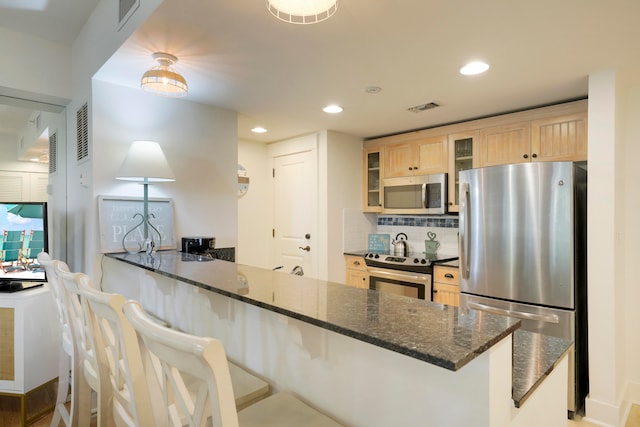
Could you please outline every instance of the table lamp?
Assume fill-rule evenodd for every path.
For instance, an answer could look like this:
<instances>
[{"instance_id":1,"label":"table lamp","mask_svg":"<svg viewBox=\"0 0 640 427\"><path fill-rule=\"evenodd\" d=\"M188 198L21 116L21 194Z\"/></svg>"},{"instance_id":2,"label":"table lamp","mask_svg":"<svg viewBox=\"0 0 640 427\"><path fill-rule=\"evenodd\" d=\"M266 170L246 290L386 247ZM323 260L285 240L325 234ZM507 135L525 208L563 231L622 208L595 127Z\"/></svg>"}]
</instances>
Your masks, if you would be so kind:
<instances>
[{"instance_id":1,"label":"table lamp","mask_svg":"<svg viewBox=\"0 0 640 427\"><path fill-rule=\"evenodd\" d=\"M135 213L134 218L139 216L142 221L125 234L122 241L123 249L128 252L133 252L126 248L126 240L127 236L139 227L143 225L143 235L144 241L134 252L139 252L144 249L147 253L153 252L155 247L160 246L161 238L160 232L151 224L150 219L153 215L148 213L148 184L154 182L168 182L175 181L175 177L168 163L160 146L157 142L149 141L134 141L117 173L116 179L121 180L132 181L142 183L144 191L143 206L143 213ZM158 246L150 233L150 228L157 234L158 238Z\"/></svg>"}]
</instances>

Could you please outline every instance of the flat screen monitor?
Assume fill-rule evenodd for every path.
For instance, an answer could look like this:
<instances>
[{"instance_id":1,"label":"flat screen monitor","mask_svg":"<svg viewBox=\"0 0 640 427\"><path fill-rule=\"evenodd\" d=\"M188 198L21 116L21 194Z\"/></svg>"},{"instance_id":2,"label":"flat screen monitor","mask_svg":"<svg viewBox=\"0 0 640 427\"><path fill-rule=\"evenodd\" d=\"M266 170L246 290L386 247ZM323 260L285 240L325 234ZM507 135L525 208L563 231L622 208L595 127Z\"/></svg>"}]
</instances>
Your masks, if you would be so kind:
<instances>
[{"instance_id":1,"label":"flat screen monitor","mask_svg":"<svg viewBox=\"0 0 640 427\"><path fill-rule=\"evenodd\" d=\"M11 282L25 283L25 288L29 284L46 283L46 273L44 267L39 264L37 258L38 253L48 250L48 241L47 202L18 202L12 203L0 202L0 284Z\"/></svg>"}]
</instances>

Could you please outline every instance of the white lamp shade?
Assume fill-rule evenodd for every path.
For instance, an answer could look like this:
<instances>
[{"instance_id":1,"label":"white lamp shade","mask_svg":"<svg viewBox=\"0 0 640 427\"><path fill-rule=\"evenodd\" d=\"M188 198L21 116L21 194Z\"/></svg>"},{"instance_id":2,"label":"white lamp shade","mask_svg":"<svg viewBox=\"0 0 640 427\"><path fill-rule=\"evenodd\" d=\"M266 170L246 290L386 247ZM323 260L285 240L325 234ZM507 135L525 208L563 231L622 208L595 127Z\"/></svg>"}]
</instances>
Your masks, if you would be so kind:
<instances>
[{"instance_id":1,"label":"white lamp shade","mask_svg":"<svg viewBox=\"0 0 640 427\"><path fill-rule=\"evenodd\" d=\"M145 182L162 182L175 181L175 177L169 165L159 144L152 141L135 141L131 146L124 160L117 173L116 179L123 180Z\"/></svg>"}]
</instances>

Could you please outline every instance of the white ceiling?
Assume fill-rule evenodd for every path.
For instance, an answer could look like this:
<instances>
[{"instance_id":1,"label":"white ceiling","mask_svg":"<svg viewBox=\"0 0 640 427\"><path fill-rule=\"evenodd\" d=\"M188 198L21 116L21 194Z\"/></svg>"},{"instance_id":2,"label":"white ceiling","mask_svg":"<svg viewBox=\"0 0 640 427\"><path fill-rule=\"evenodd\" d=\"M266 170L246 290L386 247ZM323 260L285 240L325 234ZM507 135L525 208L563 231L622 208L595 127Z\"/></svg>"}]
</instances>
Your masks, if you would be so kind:
<instances>
[{"instance_id":1,"label":"white ceiling","mask_svg":"<svg viewBox=\"0 0 640 427\"><path fill-rule=\"evenodd\" d=\"M268 13L264 0L166 0L101 69L96 78L136 88L143 72L154 65L151 53L164 50L180 58L174 68L185 76L189 85L188 100L239 111L239 135L242 139L270 142L326 128L363 137L372 137L459 121L587 96L588 74L604 69L638 65L637 43L640 39L640 0L540 0L529 2L510 0L338 0L338 12L326 22L305 26L283 23ZM51 19L60 19L56 29L39 27L28 13L5 15L7 0L0 0L0 26L18 26L54 40L68 40L69 34L53 34L68 26L59 13ZM473 59L484 59L492 68L481 76L465 77L457 73L461 65ZM434 101L441 107L419 113L407 112L408 107ZM330 116L320 110L327 103L339 103L345 112ZM66 0L61 3L87 17L87 11L78 10L79 4L98 2ZM270 130L264 135L253 134L248 129L259 124ZM383 90L376 95L364 92L368 86L379 86ZM48 0L29 0L35 3Z\"/></svg>"}]
</instances>

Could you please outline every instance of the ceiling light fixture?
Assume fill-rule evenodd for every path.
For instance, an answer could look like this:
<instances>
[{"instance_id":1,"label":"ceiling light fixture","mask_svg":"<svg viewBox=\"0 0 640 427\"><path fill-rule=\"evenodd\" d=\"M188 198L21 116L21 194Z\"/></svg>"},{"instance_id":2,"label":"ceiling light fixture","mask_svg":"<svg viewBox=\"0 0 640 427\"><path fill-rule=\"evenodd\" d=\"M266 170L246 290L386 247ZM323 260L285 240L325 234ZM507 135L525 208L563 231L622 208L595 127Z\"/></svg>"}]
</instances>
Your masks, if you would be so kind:
<instances>
[{"instance_id":1,"label":"ceiling light fixture","mask_svg":"<svg viewBox=\"0 0 640 427\"><path fill-rule=\"evenodd\" d=\"M170 67L179 60L173 55L161 52L157 52L152 54L153 59L157 61L159 65L152 68L145 72L141 80L141 86L143 90L153 93L169 97L182 97L187 95L188 91L188 87L185 78Z\"/></svg>"},{"instance_id":2,"label":"ceiling light fixture","mask_svg":"<svg viewBox=\"0 0 640 427\"><path fill-rule=\"evenodd\" d=\"M334 114L339 113L343 111L343 108L338 105L332 104L333 105L329 105L323 108L323 111L327 113Z\"/></svg>"},{"instance_id":3,"label":"ceiling light fixture","mask_svg":"<svg viewBox=\"0 0 640 427\"><path fill-rule=\"evenodd\" d=\"M460 68L459 72L464 75L475 75L483 73L489 69L489 65L483 62L478 61L472 62L467 64L461 68Z\"/></svg>"},{"instance_id":4,"label":"ceiling light fixture","mask_svg":"<svg viewBox=\"0 0 640 427\"><path fill-rule=\"evenodd\" d=\"M266 133L267 131L267 129L263 127L259 126L255 127L250 130L255 133Z\"/></svg>"},{"instance_id":5,"label":"ceiling light fixture","mask_svg":"<svg viewBox=\"0 0 640 427\"><path fill-rule=\"evenodd\" d=\"M337 0L266 0L268 10L276 17L283 21L294 24L312 24L321 22L332 16L337 10Z\"/></svg>"}]
</instances>

